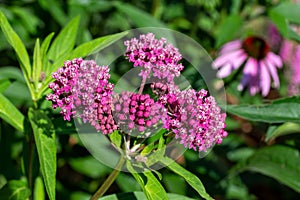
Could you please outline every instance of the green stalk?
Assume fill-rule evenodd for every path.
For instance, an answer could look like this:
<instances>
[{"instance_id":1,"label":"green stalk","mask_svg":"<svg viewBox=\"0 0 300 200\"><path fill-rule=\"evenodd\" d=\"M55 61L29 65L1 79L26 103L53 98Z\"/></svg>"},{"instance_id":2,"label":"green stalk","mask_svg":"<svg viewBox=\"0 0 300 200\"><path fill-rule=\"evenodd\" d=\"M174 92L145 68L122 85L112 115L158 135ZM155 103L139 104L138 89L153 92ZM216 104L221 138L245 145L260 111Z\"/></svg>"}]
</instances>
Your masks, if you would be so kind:
<instances>
[{"instance_id":1,"label":"green stalk","mask_svg":"<svg viewBox=\"0 0 300 200\"><path fill-rule=\"evenodd\" d=\"M96 192L90 199L91 200L98 200L109 188L115 180L120 172L120 171L122 168L125 161L125 159L121 154L121 156L116 166L112 172L109 176L101 186Z\"/></svg>"}]
</instances>

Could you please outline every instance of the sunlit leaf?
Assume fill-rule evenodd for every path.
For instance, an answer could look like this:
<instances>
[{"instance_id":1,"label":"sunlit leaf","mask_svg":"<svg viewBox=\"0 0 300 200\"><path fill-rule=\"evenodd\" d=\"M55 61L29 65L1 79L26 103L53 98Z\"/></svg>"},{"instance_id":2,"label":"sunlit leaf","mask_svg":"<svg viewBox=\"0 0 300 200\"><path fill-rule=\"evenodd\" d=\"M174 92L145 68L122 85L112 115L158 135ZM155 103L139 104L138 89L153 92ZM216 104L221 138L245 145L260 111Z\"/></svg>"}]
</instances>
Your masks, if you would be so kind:
<instances>
[{"instance_id":1,"label":"sunlit leaf","mask_svg":"<svg viewBox=\"0 0 300 200\"><path fill-rule=\"evenodd\" d=\"M277 127L274 127L273 130L267 132L267 134L265 140L267 142L271 141L280 136L282 136L295 133L300 133L300 124L296 123L293 123L287 122Z\"/></svg>"},{"instance_id":2,"label":"sunlit leaf","mask_svg":"<svg viewBox=\"0 0 300 200\"><path fill-rule=\"evenodd\" d=\"M43 111L39 110L34 110L30 108L28 113L28 117L32 127L37 148L39 160L40 162L42 174L46 189L48 195L50 200L55 200L55 196L56 174L56 144L54 127L51 121Z\"/></svg>"},{"instance_id":3,"label":"sunlit leaf","mask_svg":"<svg viewBox=\"0 0 300 200\"><path fill-rule=\"evenodd\" d=\"M35 181L34 187L34 191L33 198L35 200L44 200L45 198L45 196L44 185L41 177L37 177Z\"/></svg>"},{"instance_id":4,"label":"sunlit leaf","mask_svg":"<svg viewBox=\"0 0 300 200\"><path fill-rule=\"evenodd\" d=\"M0 118L1 118L18 130L23 131L24 131L23 123L24 119L24 117L22 113L7 99L4 95L0 94Z\"/></svg>"},{"instance_id":5,"label":"sunlit leaf","mask_svg":"<svg viewBox=\"0 0 300 200\"><path fill-rule=\"evenodd\" d=\"M206 191L200 179L195 175L188 171L180 165L173 160L167 157L166 157L160 161L163 165L164 165L169 169L185 179L189 185L195 189L201 197L206 199L211 200L213 199Z\"/></svg>"},{"instance_id":6,"label":"sunlit leaf","mask_svg":"<svg viewBox=\"0 0 300 200\"><path fill-rule=\"evenodd\" d=\"M168 199L167 195L162 185L161 184L153 174L151 171L146 171L142 173L137 173L129 161L126 164L127 168L131 173L140 185L148 200L164 200Z\"/></svg>"}]
</instances>

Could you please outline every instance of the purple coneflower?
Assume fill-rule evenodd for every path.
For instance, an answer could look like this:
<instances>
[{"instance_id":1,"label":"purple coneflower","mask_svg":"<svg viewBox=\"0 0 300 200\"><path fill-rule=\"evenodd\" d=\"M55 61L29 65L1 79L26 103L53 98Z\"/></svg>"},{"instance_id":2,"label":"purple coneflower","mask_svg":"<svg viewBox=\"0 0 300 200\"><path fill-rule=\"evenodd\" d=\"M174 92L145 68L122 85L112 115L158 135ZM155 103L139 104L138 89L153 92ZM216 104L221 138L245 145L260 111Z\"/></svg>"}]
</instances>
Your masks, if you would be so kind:
<instances>
[{"instance_id":1,"label":"purple coneflower","mask_svg":"<svg viewBox=\"0 0 300 200\"><path fill-rule=\"evenodd\" d=\"M226 44L221 48L219 57L214 61L213 66L214 69L219 69L217 75L219 78L223 78L229 76L233 70L237 69L241 66L244 66L243 71L243 76L241 82L238 86L238 90L241 91L247 87L251 96L261 91L262 95L265 96L269 93L271 86L271 78L273 79L274 87L278 88L280 84L276 68L282 68L282 62L281 58L277 55L270 51L270 46L261 38L254 36L247 38L243 40L238 40L232 41Z\"/></svg>"}]
</instances>

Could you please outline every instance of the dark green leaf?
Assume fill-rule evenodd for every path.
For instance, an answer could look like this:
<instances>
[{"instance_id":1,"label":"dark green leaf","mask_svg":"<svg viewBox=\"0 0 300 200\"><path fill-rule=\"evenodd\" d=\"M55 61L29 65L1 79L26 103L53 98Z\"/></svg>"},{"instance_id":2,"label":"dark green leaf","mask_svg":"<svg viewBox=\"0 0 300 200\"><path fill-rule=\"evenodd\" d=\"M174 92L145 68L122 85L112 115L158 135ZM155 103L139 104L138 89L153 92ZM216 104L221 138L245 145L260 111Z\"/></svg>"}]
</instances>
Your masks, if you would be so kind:
<instances>
[{"instance_id":1,"label":"dark green leaf","mask_svg":"<svg viewBox=\"0 0 300 200\"><path fill-rule=\"evenodd\" d=\"M197 191L200 196L206 199L212 200L213 199L206 191L200 179L195 175L188 171L180 165L178 164L173 160L169 158L165 157L165 158L161 160L161 163L167 167L167 168L184 178L190 186L191 186Z\"/></svg>"},{"instance_id":2,"label":"dark green leaf","mask_svg":"<svg viewBox=\"0 0 300 200\"><path fill-rule=\"evenodd\" d=\"M227 17L225 17L227 18L223 21L218 30L218 33L216 39L216 47L219 47L226 42L230 41L234 36L239 29L240 31L240 28L242 24L242 20L240 16L238 15L231 15Z\"/></svg>"},{"instance_id":3,"label":"dark green leaf","mask_svg":"<svg viewBox=\"0 0 300 200\"><path fill-rule=\"evenodd\" d=\"M103 197L98 200L101 200L135 200L146 200L146 197L144 193L140 192L131 192L129 193L115 194ZM176 194L172 194L168 193L167 195L167 199L172 200L195 200L191 198Z\"/></svg>"},{"instance_id":4,"label":"dark green leaf","mask_svg":"<svg viewBox=\"0 0 300 200\"><path fill-rule=\"evenodd\" d=\"M30 108L28 113L28 117L32 127L36 144L43 177L46 189L48 195L50 200L55 200L55 196L56 174L56 147L55 132L54 127L51 121L43 111L39 110L34 110Z\"/></svg>"},{"instance_id":5,"label":"dark green leaf","mask_svg":"<svg viewBox=\"0 0 300 200\"><path fill-rule=\"evenodd\" d=\"M113 43L125 36L128 33L126 32L122 32L116 34L104 36L82 44L75 48L71 55L70 54L70 58L73 58L84 57L97 51L99 51L103 49Z\"/></svg>"},{"instance_id":6,"label":"dark green leaf","mask_svg":"<svg viewBox=\"0 0 300 200\"><path fill-rule=\"evenodd\" d=\"M7 40L11 46L12 46L16 53L20 62L22 71L25 75L26 79L28 79L28 75L31 74L31 67L29 57L26 49L25 46L19 37L16 33L12 28L6 18L4 14L0 11L0 25L3 32Z\"/></svg>"},{"instance_id":7,"label":"dark green leaf","mask_svg":"<svg viewBox=\"0 0 300 200\"><path fill-rule=\"evenodd\" d=\"M300 155L298 150L290 147L278 145L273 145L275 146L270 146L262 148L258 150L250 157L245 161L241 162L231 169L231 175L242 172L248 170L261 173L267 176L269 176L284 184L298 192L300 192L300 167L299 169L300 163Z\"/></svg>"},{"instance_id":8,"label":"dark green leaf","mask_svg":"<svg viewBox=\"0 0 300 200\"><path fill-rule=\"evenodd\" d=\"M24 118L23 114L7 99L4 95L0 94L0 117L15 128L23 132L24 130L23 124Z\"/></svg>"},{"instance_id":9,"label":"dark green leaf","mask_svg":"<svg viewBox=\"0 0 300 200\"><path fill-rule=\"evenodd\" d=\"M152 173L151 171L147 171L142 173L137 173L129 161L126 164L127 168L131 173L140 185L148 200L167 200L168 198L166 193L160 182L157 179Z\"/></svg>"},{"instance_id":10,"label":"dark green leaf","mask_svg":"<svg viewBox=\"0 0 300 200\"><path fill-rule=\"evenodd\" d=\"M67 15L64 12L62 8L62 6L59 1L53 0L38 0L39 3L42 8L48 11L49 11L52 16L61 26L65 26L66 23L68 18L67 19Z\"/></svg>"},{"instance_id":11,"label":"dark green leaf","mask_svg":"<svg viewBox=\"0 0 300 200\"><path fill-rule=\"evenodd\" d=\"M7 200L24 200L28 199L31 193L27 186L26 182L19 180L10 180L0 191L0 199Z\"/></svg>"},{"instance_id":12,"label":"dark green leaf","mask_svg":"<svg viewBox=\"0 0 300 200\"><path fill-rule=\"evenodd\" d=\"M227 112L241 117L252 121L257 121L269 123L295 122L300 122L300 97L298 96L299 97L295 97L277 100L270 104L260 105L228 105L226 109Z\"/></svg>"},{"instance_id":13,"label":"dark green leaf","mask_svg":"<svg viewBox=\"0 0 300 200\"><path fill-rule=\"evenodd\" d=\"M118 10L120 12L127 16L132 21L139 27L159 27L166 28L166 25L156 19L148 13L142 10L129 4L119 2L115 2L114 5Z\"/></svg>"},{"instance_id":14,"label":"dark green leaf","mask_svg":"<svg viewBox=\"0 0 300 200\"><path fill-rule=\"evenodd\" d=\"M265 142L267 142L271 141L280 136L296 133L300 133L300 124L296 123L293 123L287 122L277 127L273 128L273 130L268 131L265 140Z\"/></svg>"},{"instance_id":15,"label":"dark green leaf","mask_svg":"<svg viewBox=\"0 0 300 200\"><path fill-rule=\"evenodd\" d=\"M104 176L110 172L111 171L110 168L105 165L104 165L93 157L91 156L87 156L89 157L74 158L69 160L69 163L73 169L82 174L92 178L99 178Z\"/></svg>"}]
</instances>

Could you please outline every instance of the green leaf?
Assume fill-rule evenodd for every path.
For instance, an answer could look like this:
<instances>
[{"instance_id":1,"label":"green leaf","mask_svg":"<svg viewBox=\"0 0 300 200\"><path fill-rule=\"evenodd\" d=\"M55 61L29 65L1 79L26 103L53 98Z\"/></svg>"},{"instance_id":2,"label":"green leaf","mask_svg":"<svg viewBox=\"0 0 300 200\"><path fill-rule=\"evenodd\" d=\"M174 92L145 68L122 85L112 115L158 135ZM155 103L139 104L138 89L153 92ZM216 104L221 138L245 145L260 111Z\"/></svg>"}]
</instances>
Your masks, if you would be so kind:
<instances>
[{"instance_id":1,"label":"green leaf","mask_svg":"<svg viewBox=\"0 0 300 200\"><path fill-rule=\"evenodd\" d=\"M62 57L64 58L67 54L71 52L75 44L75 41L77 33L79 22L79 16L72 20L62 29L58 35L54 40L52 45L51 46L47 55L48 59L52 62L57 62L57 58L58 59ZM55 71L59 66L60 65L52 65L51 68L46 70L47 73Z\"/></svg>"},{"instance_id":2,"label":"green leaf","mask_svg":"<svg viewBox=\"0 0 300 200\"><path fill-rule=\"evenodd\" d=\"M87 157L73 158L69 160L69 163L73 169L82 174L87 176L91 178L99 178L104 176L110 172L111 171L110 168L105 165L104 165L93 157L91 156L89 156Z\"/></svg>"},{"instance_id":3,"label":"green leaf","mask_svg":"<svg viewBox=\"0 0 300 200\"><path fill-rule=\"evenodd\" d=\"M41 45L40 51L41 53L43 68L44 73L46 70L47 62L50 62L47 59L46 55L49 48L50 43L54 35L54 33L52 33L48 35L44 40Z\"/></svg>"},{"instance_id":4,"label":"green leaf","mask_svg":"<svg viewBox=\"0 0 300 200\"><path fill-rule=\"evenodd\" d=\"M41 167L41 169L46 189L48 195L50 200L55 200L55 196L56 174L56 147L55 132L54 127L51 121L43 111L39 110L34 110L30 108L28 113L28 117L32 127L37 148L38 155Z\"/></svg>"},{"instance_id":5,"label":"green leaf","mask_svg":"<svg viewBox=\"0 0 300 200\"><path fill-rule=\"evenodd\" d=\"M206 199L212 200L213 199L206 191L200 179L195 175L185 169L180 165L178 164L173 160L167 157L161 160L162 165L163 164L169 169L182 177L186 180L188 184L196 190L200 196Z\"/></svg>"},{"instance_id":6,"label":"green leaf","mask_svg":"<svg viewBox=\"0 0 300 200\"><path fill-rule=\"evenodd\" d=\"M239 163L231 169L230 175L235 175L236 173L240 173L247 170L261 173L265 175L273 178L300 193L300 167L299 169L300 163L300 155L298 150L290 147L278 145L273 145L275 146L270 146L262 148L258 150L250 157L245 161Z\"/></svg>"},{"instance_id":7,"label":"green leaf","mask_svg":"<svg viewBox=\"0 0 300 200\"><path fill-rule=\"evenodd\" d=\"M125 15L131 20L139 27L159 27L166 28L166 25L156 19L148 13L142 10L141 10L136 7L126 3L116 2L115 1L114 5L117 9L120 12Z\"/></svg>"},{"instance_id":8,"label":"green leaf","mask_svg":"<svg viewBox=\"0 0 300 200\"><path fill-rule=\"evenodd\" d=\"M218 33L216 39L216 45L217 49L219 47L226 42L227 42L232 39L237 32L240 28L242 24L242 20L240 16L241 15L231 15L227 17L226 18L221 24L218 30Z\"/></svg>"},{"instance_id":9,"label":"green leaf","mask_svg":"<svg viewBox=\"0 0 300 200\"><path fill-rule=\"evenodd\" d=\"M37 177L35 181L34 188L34 192L33 199L36 200L44 200L45 198L45 196L44 185L41 177Z\"/></svg>"},{"instance_id":10,"label":"green leaf","mask_svg":"<svg viewBox=\"0 0 300 200\"><path fill-rule=\"evenodd\" d=\"M276 7L271 9L268 13L269 16L272 21L276 26L279 31L284 37L295 40L299 42L300 42L300 37L296 32L291 29L290 25L291 23L295 23L300 24L299 11L300 13L300 6L299 2L298 4L287 2L285 2L280 4Z\"/></svg>"},{"instance_id":11,"label":"green leaf","mask_svg":"<svg viewBox=\"0 0 300 200\"><path fill-rule=\"evenodd\" d=\"M296 123L293 123L287 122L277 127L273 128L273 130L267 132L266 139L265 137L265 142L268 142L273 140L280 136L282 136L295 133L300 133L300 124Z\"/></svg>"},{"instance_id":12,"label":"green leaf","mask_svg":"<svg viewBox=\"0 0 300 200\"><path fill-rule=\"evenodd\" d=\"M151 171L147 171L142 173L137 173L129 161L126 164L127 168L131 173L140 185L148 200L167 200L168 198L166 193L160 182L157 179L152 173Z\"/></svg>"},{"instance_id":13,"label":"green leaf","mask_svg":"<svg viewBox=\"0 0 300 200\"><path fill-rule=\"evenodd\" d=\"M295 122L299 122L300 120L300 96L297 97L287 98L274 101L270 104L260 105L229 105L225 108L227 112L241 117L252 121L257 121L269 123Z\"/></svg>"},{"instance_id":14,"label":"green leaf","mask_svg":"<svg viewBox=\"0 0 300 200\"><path fill-rule=\"evenodd\" d=\"M5 37L11 46L12 46L16 53L20 62L20 66L25 76L28 81L28 75L31 74L31 67L29 57L26 49L25 46L19 37L16 33L12 28L7 20L7 19L4 14L0 11L0 25Z\"/></svg>"},{"instance_id":15,"label":"green leaf","mask_svg":"<svg viewBox=\"0 0 300 200\"><path fill-rule=\"evenodd\" d=\"M159 143L156 151L149 155L147 160L146 162L147 166L150 166L158 162L164 158L165 153L166 149L166 144L165 146L164 142L165 141L162 135L160 139L159 138ZM151 148L151 145L150 146Z\"/></svg>"},{"instance_id":16,"label":"green leaf","mask_svg":"<svg viewBox=\"0 0 300 200\"><path fill-rule=\"evenodd\" d=\"M7 66L5 67L1 67L0 70L0 79L10 79L15 80L20 82L25 83L25 81L21 71L19 68L11 66Z\"/></svg>"},{"instance_id":17,"label":"green leaf","mask_svg":"<svg viewBox=\"0 0 300 200\"><path fill-rule=\"evenodd\" d=\"M15 200L24 200L29 198L31 193L27 186L26 182L19 180L10 180L0 191L0 199Z\"/></svg>"},{"instance_id":18,"label":"green leaf","mask_svg":"<svg viewBox=\"0 0 300 200\"><path fill-rule=\"evenodd\" d=\"M145 194L141 192L130 192L128 193L114 194L103 197L98 200L101 200L135 200L145 200L146 198ZM167 195L167 199L174 200L194 200L194 199L187 197L181 195L168 193Z\"/></svg>"},{"instance_id":19,"label":"green leaf","mask_svg":"<svg viewBox=\"0 0 300 200\"><path fill-rule=\"evenodd\" d=\"M37 39L35 44L33 56L33 61L32 78L36 86L36 88L38 87L38 83L40 78L42 67L42 58L40 44L39 39Z\"/></svg>"},{"instance_id":20,"label":"green leaf","mask_svg":"<svg viewBox=\"0 0 300 200\"><path fill-rule=\"evenodd\" d=\"M8 100L4 95L0 94L0 118L1 118L18 130L22 131L23 133L24 129L23 125L24 119L24 115Z\"/></svg>"},{"instance_id":21,"label":"green leaf","mask_svg":"<svg viewBox=\"0 0 300 200\"><path fill-rule=\"evenodd\" d=\"M116 34L104 36L82 44L75 48L71 55L70 54L70 58L73 58L84 57L97 51L99 51L103 49L111 44L115 42L123 37L129 33L125 32L122 32Z\"/></svg>"},{"instance_id":22,"label":"green leaf","mask_svg":"<svg viewBox=\"0 0 300 200\"><path fill-rule=\"evenodd\" d=\"M11 84L11 82L9 80L5 79L0 79L0 93L1 93L7 89Z\"/></svg>"},{"instance_id":23,"label":"green leaf","mask_svg":"<svg viewBox=\"0 0 300 200\"><path fill-rule=\"evenodd\" d=\"M120 133L118 131L114 131L113 133L109 135L111 141L115 146L116 144L116 147L120 148L121 146L122 141L122 137Z\"/></svg>"},{"instance_id":24,"label":"green leaf","mask_svg":"<svg viewBox=\"0 0 300 200\"><path fill-rule=\"evenodd\" d=\"M64 26L66 24L68 17L64 12L62 8L62 6L59 1L53 0L38 0L39 4L43 9L47 10L56 21L62 26Z\"/></svg>"}]
</instances>

